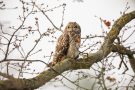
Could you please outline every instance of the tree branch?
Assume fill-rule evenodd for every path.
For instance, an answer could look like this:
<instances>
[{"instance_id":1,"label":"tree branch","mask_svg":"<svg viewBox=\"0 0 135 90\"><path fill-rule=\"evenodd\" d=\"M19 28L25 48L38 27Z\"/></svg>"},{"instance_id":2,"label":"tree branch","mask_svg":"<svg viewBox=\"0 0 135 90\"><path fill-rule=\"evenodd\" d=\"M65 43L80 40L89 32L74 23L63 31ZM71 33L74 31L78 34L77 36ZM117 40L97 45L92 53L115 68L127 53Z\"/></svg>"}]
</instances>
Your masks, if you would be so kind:
<instances>
[{"instance_id":1,"label":"tree branch","mask_svg":"<svg viewBox=\"0 0 135 90\"><path fill-rule=\"evenodd\" d=\"M14 79L14 77L10 75L8 75L5 73L0 72L0 76L4 76L2 77L9 79Z\"/></svg>"},{"instance_id":2,"label":"tree branch","mask_svg":"<svg viewBox=\"0 0 135 90\"><path fill-rule=\"evenodd\" d=\"M133 70L135 74L135 59L133 55L135 54L135 51L131 51L126 48L125 47L118 44L119 45L113 45L112 48L112 52L117 52L124 55L127 55L132 69L133 69Z\"/></svg>"}]
</instances>

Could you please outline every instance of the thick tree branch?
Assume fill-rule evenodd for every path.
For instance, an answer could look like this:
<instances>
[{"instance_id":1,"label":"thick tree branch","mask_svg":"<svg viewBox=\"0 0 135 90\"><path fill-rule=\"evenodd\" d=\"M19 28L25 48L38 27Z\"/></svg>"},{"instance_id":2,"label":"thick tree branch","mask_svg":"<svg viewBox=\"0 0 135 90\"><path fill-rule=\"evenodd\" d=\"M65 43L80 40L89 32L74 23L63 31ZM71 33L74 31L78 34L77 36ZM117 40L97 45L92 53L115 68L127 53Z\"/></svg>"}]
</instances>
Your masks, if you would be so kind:
<instances>
[{"instance_id":1,"label":"thick tree branch","mask_svg":"<svg viewBox=\"0 0 135 90\"><path fill-rule=\"evenodd\" d=\"M132 70L133 68L134 74L135 72L135 59L133 55L132 56L128 55L129 60Z\"/></svg>"},{"instance_id":2,"label":"thick tree branch","mask_svg":"<svg viewBox=\"0 0 135 90\"><path fill-rule=\"evenodd\" d=\"M123 46L122 46L118 44L119 45L113 45L112 48L112 52L117 52L124 55L127 55L132 69L133 69L133 70L135 74L135 59L133 55L135 54L135 51L128 50L128 49Z\"/></svg>"},{"instance_id":3,"label":"thick tree branch","mask_svg":"<svg viewBox=\"0 0 135 90\"><path fill-rule=\"evenodd\" d=\"M2 77L9 79L14 79L14 77L10 75L8 75L5 73L0 72L0 76L4 76Z\"/></svg>"},{"instance_id":4,"label":"thick tree branch","mask_svg":"<svg viewBox=\"0 0 135 90\"><path fill-rule=\"evenodd\" d=\"M10 80L0 81L0 90L2 89L3 90L12 89L13 90L32 90L39 87L43 85L55 77L59 75L65 71L69 70L70 69L76 70L77 69L86 69L88 68L95 63L102 60L104 58L112 51L111 48L113 45L114 40L116 39L119 34L119 33L122 28L123 27L129 22L133 19L135 18L135 11L132 12L127 14L126 14L122 16L116 21L112 27L111 31L109 32L105 38L104 42L100 49L95 53L91 53L87 56L89 57L85 57L82 59L80 59L77 61L70 59L66 59L63 61L57 64L52 68L54 69L51 69L51 68L47 70L42 72L42 73L35 77L30 79L18 79ZM133 61L132 59L135 59L131 57L128 57Z\"/></svg>"}]
</instances>

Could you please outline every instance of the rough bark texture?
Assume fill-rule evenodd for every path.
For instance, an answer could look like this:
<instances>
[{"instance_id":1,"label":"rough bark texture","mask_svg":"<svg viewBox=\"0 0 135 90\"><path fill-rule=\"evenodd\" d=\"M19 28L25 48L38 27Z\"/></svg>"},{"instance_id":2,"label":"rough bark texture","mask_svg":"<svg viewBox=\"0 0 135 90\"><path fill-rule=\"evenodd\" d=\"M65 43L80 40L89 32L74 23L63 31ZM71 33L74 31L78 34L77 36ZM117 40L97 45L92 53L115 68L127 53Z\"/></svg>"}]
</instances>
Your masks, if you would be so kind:
<instances>
[{"instance_id":1,"label":"rough bark texture","mask_svg":"<svg viewBox=\"0 0 135 90\"><path fill-rule=\"evenodd\" d=\"M11 78L10 80L6 80L0 81L0 90L32 90L37 88L43 85L52 79L59 75L65 71L72 69L72 70L81 69L85 69L89 68L95 63L102 60L104 58L111 52L118 52L122 53L123 52L117 49L121 47L118 47L113 45L114 40L116 39L120 32L120 31L125 25L126 24L135 18L135 11L132 12L127 14L126 14L122 16L116 21L115 22L110 31L105 38L104 42L100 49L95 53L90 53L88 56L81 59L81 58L77 61L73 60L69 58L68 58L61 62L57 64L52 68L45 71L44 71L37 76L33 78L29 79L19 79ZM127 51L130 51L123 48L127 53L125 53L129 58L130 63L133 70L135 73L135 60L133 54L132 54Z\"/></svg>"}]
</instances>

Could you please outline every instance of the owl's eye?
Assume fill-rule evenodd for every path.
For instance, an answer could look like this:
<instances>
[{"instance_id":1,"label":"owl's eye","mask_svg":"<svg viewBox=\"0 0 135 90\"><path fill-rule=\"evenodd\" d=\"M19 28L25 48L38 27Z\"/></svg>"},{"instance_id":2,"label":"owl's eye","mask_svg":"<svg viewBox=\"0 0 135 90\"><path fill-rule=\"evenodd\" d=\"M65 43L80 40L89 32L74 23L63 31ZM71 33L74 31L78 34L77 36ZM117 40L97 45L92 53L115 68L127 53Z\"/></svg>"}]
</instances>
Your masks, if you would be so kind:
<instances>
[{"instance_id":1,"label":"owl's eye","mask_svg":"<svg viewBox=\"0 0 135 90\"><path fill-rule=\"evenodd\" d=\"M77 28L77 26L74 26L74 28Z\"/></svg>"},{"instance_id":2,"label":"owl's eye","mask_svg":"<svg viewBox=\"0 0 135 90\"><path fill-rule=\"evenodd\" d=\"M66 27L69 29L70 27L71 26Z\"/></svg>"}]
</instances>

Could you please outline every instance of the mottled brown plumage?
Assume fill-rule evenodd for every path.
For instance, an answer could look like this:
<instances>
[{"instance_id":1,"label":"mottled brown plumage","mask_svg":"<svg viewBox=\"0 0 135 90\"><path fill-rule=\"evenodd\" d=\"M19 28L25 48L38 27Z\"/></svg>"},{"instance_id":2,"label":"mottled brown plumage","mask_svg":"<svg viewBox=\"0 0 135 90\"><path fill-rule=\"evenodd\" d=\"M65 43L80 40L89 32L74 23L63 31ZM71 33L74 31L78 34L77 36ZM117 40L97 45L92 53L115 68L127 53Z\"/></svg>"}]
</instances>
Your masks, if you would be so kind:
<instances>
[{"instance_id":1,"label":"mottled brown plumage","mask_svg":"<svg viewBox=\"0 0 135 90\"><path fill-rule=\"evenodd\" d=\"M63 60L67 57L69 58L73 58L76 59L79 55L79 50L81 39L81 29L79 25L75 22L69 22L65 29L63 33L58 39L55 52L53 59L53 62L49 63L52 65L50 66L54 66L57 62L59 62Z\"/></svg>"}]
</instances>

